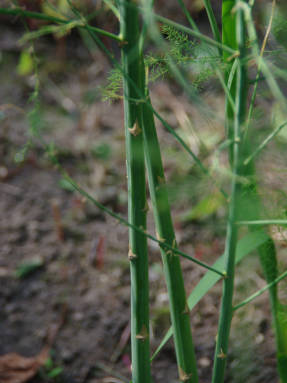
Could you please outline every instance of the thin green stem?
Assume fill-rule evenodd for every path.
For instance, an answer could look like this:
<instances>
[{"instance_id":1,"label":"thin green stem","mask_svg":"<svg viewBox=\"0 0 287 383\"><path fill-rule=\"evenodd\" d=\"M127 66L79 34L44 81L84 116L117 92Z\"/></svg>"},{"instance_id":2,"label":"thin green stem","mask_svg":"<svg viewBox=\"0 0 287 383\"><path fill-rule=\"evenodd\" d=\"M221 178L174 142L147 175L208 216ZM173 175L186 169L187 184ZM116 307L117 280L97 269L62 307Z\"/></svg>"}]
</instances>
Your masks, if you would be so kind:
<instances>
[{"instance_id":1,"label":"thin green stem","mask_svg":"<svg viewBox=\"0 0 287 383\"><path fill-rule=\"evenodd\" d=\"M111 0L103 0L105 4L109 7L112 12L113 12L117 19L120 19L120 15L118 9L116 8Z\"/></svg>"},{"instance_id":2,"label":"thin green stem","mask_svg":"<svg viewBox=\"0 0 287 383\"><path fill-rule=\"evenodd\" d=\"M219 43L222 44L221 36L220 33L216 19L211 5L210 0L203 0L208 17L209 21L212 31L214 39ZM221 49L220 50L221 52Z\"/></svg>"},{"instance_id":3,"label":"thin green stem","mask_svg":"<svg viewBox=\"0 0 287 383\"><path fill-rule=\"evenodd\" d=\"M187 259L202 267L215 273L222 277L226 275L224 272L210 266L189 255L174 247L168 244L148 233L144 230L125 219L102 204L94 198L91 194L86 191L71 178L61 167L57 161L53 158L53 161L61 171L65 179L69 182L73 189L86 198L101 210L107 214L114 218L120 223L132 229L145 236L152 241L158 243L162 247Z\"/></svg>"},{"instance_id":4,"label":"thin green stem","mask_svg":"<svg viewBox=\"0 0 287 383\"><path fill-rule=\"evenodd\" d=\"M36 19L42 20L58 24L67 24L67 25L72 22L75 22L75 20L54 17L43 13L40 13L23 10L22 8L12 8L14 9L6 8L0 8L0 14L6 15L10 15L19 16L27 18ZM77 27L86 29L94 32L100 35L108 37L119 42L123 42L122 37L96 27L90 26L89 24L85 24L81 26L77 26Z\"/></svg>"},{"instance_id":5,"label":"thin green stem","mask_svg":"<svg viewBox=\"0 0 287 383\"><path fill-rule=\"evenodd\" d=\"M224 51L222 53L223 60L226 66L225 79L227 86L229 90L230 98L226 94L225 107L225 132L228 140L232 140L233 123L235 111L230 102L229 99L235 100L236 92L236 85L235 74L237 69L238 60L235 54L231 61L228 53ZM235 15L233 11L235 4L235 0L222 0L222 43L236 50L237 49L236 30ZM229 153L229 157L231 164L233 155L231 146Z\"/></svg>"},{"instance_id":6,"label":"thin green stem","mask_svg":"<svg viewBox=\"0 0 287 383\"><path fill-rule=\"evenodd\" d=\"M229 208L229 212L225 250L226 266L227 277L223 282L223 290L220 313L217 339L214 360L214 364L212 380L213 383L223 383L225 372L230 330L232 317L232 305L234 284L235 262L237 235L238 228L235 223L238 212L238 201L241 186L238 180L240 173L240 143L242 126L245 120L245 115L246 109L245 100L247 91L246 86L246 71L244 59L245 53L245 27L243 13L239 8L236 13L236 40L240 53L236 76L235 111L234 116L233 131L232 160L231 164L233 173L231 185L231 196Z\"/></svg>"},{"instance_id":7,"label":"thin green stem","mask_svg":"<svg viewBox=\"0 0 287 383\"><path fill-rule=\"evenodd\" d=\"M268 284L263 288L259 290L238 304L233 307L233 311L235 311L240 308L244 306L252 301L261 295L266 291L277 284L287 276L287 271L286 271L279 276L272 282Z\"/></svg>"},{"instance_id":8,"label":"thin green stem","mask_svg":"<svg viewBox=\"0 0 287 383\"><path fill-rule=\"evenodd\" d=\"M248 220L244 221L244 220L236 222L237 225L242 226L255 226L274 225L287 225L287 220L277 219L272 219L268 220Z\"/></svg>"},{"instance_id":9,"label":"thin green stem","mask_svg":"<svg viewBox=\"0 0 287 383\"><path fill-rule=\"evenodd\" d=\"M191 16L190 13L186 7L185 2L184 4L183 0L177 0L181 8L189 23L193 29L199 32L199 27L198 29L197 25Z\"/></svg>"},{"instance_id":10,"label":"thin green stem","mask_svg":"<svg viewBox=\"0 0 287 383\"><path fill-rule=\"evenodd\" d=\"M221 42L221 39L217 23L210 3L209 0L204 0L205 6L210 22L215 39L219 42ZM230 90L226 84L220 70L216 66L211 64L217 75L225 93L232 108L232 109L234 113L235 106L234 101L230 92ZM181 0L177 0L179 4L191 26L194 30L199 31L199 30L196 24L190 15L183 1ZM222 53L220 49L219 50L219 54L222 55Z\"/></svg>"},{"instance_id":11,"label":"thin green stem","mask_svg":"<svg viewBox=\"0 0 287 383\"><path fill-rule=\"evenodd\" d=\"M283 128L287 126L287 122L284 123L275 129L273 131L256 149L252 154L248 156L248 158L244 161L244 165L248 165L248 163L254 159L267 145Z\"/></svg>"},{"instance_id":12,"label":"thin green stem","mask_svg":"<svg viewBox=\"0 0 287 383\"><path fill-rule=\"evenodd\" d=\"M261 61L258 65L256 77L249 107L248 114L244 136L246 138L248 134L248 132L250 125L254 109L258 86L261 72ZM267 41L270 33L274 16L276 1L277 0L273 0L272 4L272 8L270 17L265 36L262 45L260 52L260 56L262 59L265 50Z\"/></svg>"},{"instance_id":13,"label":"thin green stem","mask_svg":"<svg viewBox=\"0 0 287 383\"><path fill-rule=\"evenodd\" d=\"M252 17L252 7L245 2L241 1L238 6L243 10L247 29L248 35L249 36L251 49L255 60L257 61L257 65L265 77L267 83L271 92L276 100L280 103L282 110L285 110L286 106L286 100L273 74L261 54L258 42L258 39L255 26Z\"/></svg>"},{"instance_id":14,"label":"thin green stem","mask_svg":"<svg viewBox=\"0 0 287 383\"><path fill-rule=\"evenodd\" d=\"M226 83L220 69L215 68L217 75L222 86L229 103L231 108L234 114L235 110L235 105L234 100L230 91L230 89Z\"/></svg>"}]
</instances>

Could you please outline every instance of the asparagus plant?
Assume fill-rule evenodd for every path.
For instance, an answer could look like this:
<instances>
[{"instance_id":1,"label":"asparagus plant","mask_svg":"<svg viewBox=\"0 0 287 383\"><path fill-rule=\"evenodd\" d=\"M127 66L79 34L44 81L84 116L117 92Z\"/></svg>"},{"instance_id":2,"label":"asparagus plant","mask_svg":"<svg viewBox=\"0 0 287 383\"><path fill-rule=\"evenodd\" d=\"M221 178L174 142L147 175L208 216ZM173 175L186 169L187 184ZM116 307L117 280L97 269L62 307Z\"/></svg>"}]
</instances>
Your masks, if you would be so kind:
<instances>
[{"instance_id":1,"label":"asparagus plant","mask_svg":"<svg viewBox=\"0 0 287 383\"><path fill-rule=\"evenodd\" d=\"M143 86L141 75L141 54L139 50L139 43L140 33L138 9L130 6L131 1L127 1L119 5L120 17L121 35L124 42L122 46L122 60L124 75L124 101L127 169L128 183L129 213L129 222L145 231L146 225L146 203L145 170L142 129L141 124L142 106L137 101L138 95L128 78L141 90ZM146 236L130 227L129 232L129 253L131 277L131 336L132 358L132 383L149 383L151 379L150 374L149 329L149 299L147 241Z\"/></svg>"},{"instance_id":2,"label":"asparagus plant","mask_svg":"<svg viewBox=\"0 0 287 383\"><path fill-rule=\"evenodd\" d=\"M189 307L187 303L183 277L179 258L177 254L165 246L166 244L175 248L177 247L165 182L165 178L158 139L148 90L145 86L145 98L147 102L143 104L142 111L142 125L144 137L144 149L150 193L156 228L158 238L161 242L161 251L163 262L165 278L169 297L170 309L174 340L180 381L190 383L194 383L198 382L198 378L195 355L190 325ZM143 55L141 51L142 63L141 70L142 84L146 83ZM149 21L145 19L144 26L146 32ZM152 2L149 2L150 9L152 9ZM143 40L140 48L143 50Z\"/></svg>"},{"instance_id":3,"label":"asparagus plant","mask_svg":"<svg viewBox=\"0 0 287 383\"><path fill-rule=\"evenodd\" d=\"M286 276L286 272L278 277L277 262L275 246L272 240L263 229L254 231L252 222L258 218L261 208L256 185L253 159L265 144L250 154L251 130L246 129L246 98L248 90L246 44L246 35L248 31L252 51L258 62L258 74L261 69L273 94L279 101L281 106L285 106L285 99L268 67L262 59L263 51L259 52L254 25L251 12L254 1L230 0L222 0L222 40L220 38L215 18L209 0L204 1L215 41L201 33L189 14L182 0L178 0L191 25L191 29L157 15L152 15L155 19L183 31L207 44L215 46L222 55L227 68L225 76L226 104L226 112L225 116L228 142L230 142L230 163L232 171L231 190L225 250L223 258L217 261L212 268L196 260L196 262L210 269L187 301L179 258L179 254L195 261L177 248L168 199L159 144L154 122L154 114L176 135L168 125L152 107L146 83L143 55L144 38L147 30L146 12L151 12L152 1L145 2L141 9L134 0L116 0L117 9L112 5L115 13L120 15L121 32L118 36L95 27L91 27L81 15L76 11L77 20L52 17L32 12L25 12L19 8L13 9L0 8L0 13L37 18L59 24L57 28L68 30L75 28L84 28L93 36L98 44L105 50L97 35L108 37L120 43L122 48L122 65L121 70L123 74L126 146L129 204L129 221L125 220L101 205L85 192L66 175L67 179L73 187L101 208L129 227L130 248L129 253L131 276L131 333L132 355L132 383L151 383L149 340L149 304L147 238L156 239L145 232L147 208L145 178L145 162L147 171L150 193L155 219L158 241L161 250L170 303L171 318L180 380L189 383L197 383L198 379L194 349L190 326L189 307L193 307L216 281L223 276L223 290L214 362L212 383L223 383L231 323L233 312L249 302L264 291L269 290L276 337L279 375L283 383L287 383L287 338L285 322L286 316L282 319L281 305L278 299L277 283ZM232 306L233 298L235 266L237 261L258 245L261 262L268 285L263 289L236 306ZM238 222L244 223L250 226L252 246L236 253L238 228ZM183 140L177 138L207 175L208 171L187 147ZM248 116L248 127L251 121L257 87L256 83ZM174 67L173 72L183 85L185 90L189 90L180 72ZM242 184L241 179L242 175L250 181L246 184ZM143 29L139 20L140 13L143 17ZM224 260L226 273L218 270L222 268ZM255 221L256 225L263 225L265 221ZM56 29L48 28L45 33L50 33ZM105 51L111 59L115 61L109 52ZM211 278L210 272L218 273ZM240 214L244 210L245 216Z\"/></svg>"},{"instance_id":4,"label":"asparagus plant","mask_svg":"<svg viewBox=\"0 0 287 383\"><path fill-rule=\"evenodd\" d=\"M241 151L242 129L245 121L246 107L246 80L245 47L246 37L245 24L243 10L239 7L236 8L233 24L237 23L235 28L231 23L230 27L236 31L236 47L239 52L238 63L234 85L235 89L235 111L233 117L232 129L229 125L230 132L228 137L232 139L231 159L232 157L231 165L232 171L231 192L229 206L226 241L225 247L226 269L227 275L223 282L223 289L219 320L218 331L216 343L212 381L214 383L220 383L224 381L224 374L225 372L230 330L232 318L232 308L234 284L235 262L235 257L238 228L236 224L239 212L239 200L241 192L241 184L239 180L240 174ZM226 18L226 12L231 15L233 9L230 1L223 1L223 13ZM233 6L239 5L240 1L234 0ZM227 119L229 119L230 113L229 107L227 110Z\"/></svg>"},{"instance_id":5,"label":"asparagus plant","mask_svg":"<svg viewBox=\"0 0 287 383\"><path fill-rule=\"evenodd\" d=\"M183 382L194 383L198 381L195 355L190 326L189 308L188 307L181 268L179 258L177 254L165 247L166 243L176 248L176 242L165 183L165 179L158 140L154 122L153 114L150 109L145 106L143 108L143 120L144 142L145 154L150 192L152 205L155 218L155 223L158 237L162 243L161 248L165 276L169 297L172 326L180 380Z\"/></svg>"}]
</instances>

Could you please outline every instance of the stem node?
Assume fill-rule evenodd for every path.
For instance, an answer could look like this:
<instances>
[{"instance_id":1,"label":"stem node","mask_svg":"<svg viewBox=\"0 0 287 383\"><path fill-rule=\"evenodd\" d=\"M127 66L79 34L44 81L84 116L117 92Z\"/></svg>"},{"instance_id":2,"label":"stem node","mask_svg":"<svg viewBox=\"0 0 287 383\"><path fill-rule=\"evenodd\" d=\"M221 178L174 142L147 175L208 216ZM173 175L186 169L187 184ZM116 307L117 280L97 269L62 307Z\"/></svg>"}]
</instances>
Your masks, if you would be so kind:
<instances>
[{"instance_id":1,"label":"stem node","mask_svg":"<svg viewBox=\"0 0 287 383\"><path fill-rule=\"evenodd\" d=\"M224 359L226 358L226 354L224 353L222 349L221 350L220 354L217 355L217 358Z\"/></svg>"},{"instance_id":2,"label":"stem node","mask_svg":"<svg viewBox=\"0 0 287 383\"><path fill-rule=\"evenodd\" d=\"M190 380L192 376L192 374L190 373L186 373L180 366L179 368L179 377L181 382L186 382Z\"/></svg>"},{"instance_id":3,"label":"stem node","mask_svg":"<svg viewBox=\"0 0 287 383\"><path fill-rule=\"evenodd\" d=\"M131 261L137 258L137 255L133 253L131 249L129 249L128 255L128 259Z\"/></svg>"},{"instance_id":4,"label":"stem node","mask_svg":"<svg viewBox=\"0 0 287 383\"><path fill-rule=\"evenodd\" d=\"M145 341L148 337L148 333L147 329L145 325L143 325L139 334L136 335L136 339L143 341Z\"/></svg>"},{"instance_id":5,"label":"stem node","mask_svg":"<svg viewBox=\"0 0 287 383\"><path fill-rule=\"evenodd\" d=\"M190 311L187 303L186 301L185 307L182 313L183 314L185 315L190 313Z\"/></svg>"},{"instance_id":6,"label":"stem node","mask_svg":"<svg viewBox=\"0 0 287 383\"><path fill-rule=\"evenodd\" d=\"M139 135L142 131L138 123L138 121L136 121L133 126L132 128L128 128L128 129L130 133L131 134L135 136L135 137Z\"/></svg>"}]
</instances>

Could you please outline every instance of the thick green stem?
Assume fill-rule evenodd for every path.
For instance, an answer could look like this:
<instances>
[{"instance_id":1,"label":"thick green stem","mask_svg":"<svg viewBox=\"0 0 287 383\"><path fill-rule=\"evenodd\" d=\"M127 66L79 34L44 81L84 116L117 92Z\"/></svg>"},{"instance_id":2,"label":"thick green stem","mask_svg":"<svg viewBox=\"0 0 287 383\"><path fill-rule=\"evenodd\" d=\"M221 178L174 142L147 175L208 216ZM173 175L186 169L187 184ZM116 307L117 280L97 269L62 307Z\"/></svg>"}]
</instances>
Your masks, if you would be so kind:
<instances>
[{"instance_id":1,"label":"thick green stem","mask_svg":"<svg viewBox=\"0 0 287 383\"><path fill-rule=\"evenodd\" d=\"M180 380L183 382L194 383L198 382L196 362L191 332L189 312L179 257L174 252L161 247L165 275L170 303L170 308L174 339L176 353ZM145 153L149 185L151 198L155 219L156 228L158 237L164 242L174 247L176 246L176 242L165 183L165 179L158 140L154 122L153 114L150 108L144 105L143 110L143 124Z\"/></svg>"},{"instance_id":2,"label":"thick green stem","mask_svg":"<svg viewBox=\"0 0 287 383\"><path fill-rule=\"evenodd\" d=\"M195 355L191 333L189 313L180 262L178 255L162 244L168 245L176 248L176 242L169 205L159 144L156 131L151 103L147 89L145 93L146 102L142 107L142 116L141 125L144 135L144 148L150 193L155 220L155 224L158 237L162 243L161 247L161 251L170 304L171 319L174 332L174 338L175 348L179 373L179 377L182 382L197 383L198 379ZM145 69L143 57L144 37L150 25L151 17L145 17L144 24L140 47L141 48L142 62L141 69L142 83L145 84ZM153 0L145 1L146 10L151 14L153 6Z\"/></svg>"},{"instance_id":3,"label":"thick green stem","mask_svg":"<svg viewBox=\"0 0 287 383\"><path fill-rule=\"evenodd\" d=\"M136 101L139 97L133 86L125 79L130 78L137 88L144 92L144 84L141 78L141 57L139 49L139 40L140 36L139 21L139 17L137 8L128 6L129 1L125 1L119 8L120 14L121 34L126 42L122 49L122 55L123 69L126 76L124 78L124 99L127 167L129 204L129 222L138 227L146 229L146 203L145 170L143 143L143 135L140 127L142 111L142 107L141 103ZM149 299L148 276L147 242L145 236L134 229L129 229L130 248L129 253L131 277L131 336L132 358L132 379L133 383L147 383L151 382L150 367L149 334Z\"/></svg>"},{"instance_id":4,"label":"thick green stem","mask_svg":"<svg viewBox=\"0 0 287 383\"><path fill-rule=\"evenodd\" d=\"M236 50L238 47L236 37L236 29L235 14L233 10L236 0L222 0L222 43ZM236 94L236 80L235 75L232 80L228 83L231 68L234 63L235 58L230 61L229 56L224 50L223 52L223 59L226 66L225 79L226 83L229 89L230 96L234 101ZM226 135L228 139L232 140L233 132L232 134L233 127L234 113L234 109L228 98L226 94L225 111L225 129ZM229 154L230 158L230 162L232 162L233 156L232 149L231 145Z\"/></svg>"},{"instance_id":5,"label":"thick green stem","mask_svg":"<svg viewBox=\"0 0 287 383\"><path fill-rule=\"evenodd\" d=\"M238 202L241 191L241 187L239 179L240 173L240 146L242 126L245 120L246 108L246 70L244 61L245 49L245 27L243 13L239 7L236 11L236 38L240 55L236 75L235 111L233 120L232 139L232 160L231 164L233 174L232 178L231 193L225 251L227 276L223 283L223 292L220 313L219 324L214 361L214 366L212 380L213 383L222 383L224 378L228 348L230 330L232 318L232 305L234 285L235 259L235 254L237 238L237 227L236 222L238 214ZM229 1L230 11L232 7ZM237 0L234 5L240 2Z\"/></svg>"}]
</instances>

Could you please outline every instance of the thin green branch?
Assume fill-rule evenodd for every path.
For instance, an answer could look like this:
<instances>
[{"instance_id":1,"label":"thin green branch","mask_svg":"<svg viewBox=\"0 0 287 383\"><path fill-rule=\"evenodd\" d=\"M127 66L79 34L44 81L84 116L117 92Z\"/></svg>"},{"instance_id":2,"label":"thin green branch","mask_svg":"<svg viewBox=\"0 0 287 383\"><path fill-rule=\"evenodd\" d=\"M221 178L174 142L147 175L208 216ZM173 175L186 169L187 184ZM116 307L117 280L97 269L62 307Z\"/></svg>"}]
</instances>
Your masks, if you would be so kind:
<instances>
[{"instance_id":1,"label":"thin green branch","mask_svg":"<svg viewBox=\"0 0 287 383\"><path fill-rule=\"evenodd\" d=\"M263 288L259 290L238 304L233 307L233 311L235 311L240 308L244 306L252 301L256 298L261 295L266 291L277 284L287 276L287 271L286 271L279 276L272 282L268 284Z\"/></svg>"},{"instance_id":2,"label":"thin green branch","mask_svg":"<svg viewBox=\"0 0 287 383\"><path fill-rule=\"evenodd\" d=\"M6 15L19 16L27 18L43 20L46 21L59 24L68 24L76 21L73 19L67 19L54 17L43 13L33 12L24 10L21 8L12 8L14 9L6 8L0 8L0 14ZM100 35L108 37L119 42L122 42L122 37L96 27L90 26L90 25L86 23L81 26L77 26L77 27L86 29L87 30L92 31Z\"/></svg>"},{"instance_id":3,"label":"thin green branch","mask_svg":"<svg viewBox=\"0 0 287 383\"><path fill-rule=\"evenodd\" d=\"M86 198L100 209L117 220L117 221L126 226L135 230L140 233L145 235L146 237L160 245L160 247L165 248L170 251L183 257L207 269L212 271L220 276L225 277L226 275L225 273L210 266L189 255L161 240L148 233L144 230L134 225L125 219L102 204L98 201L73 180L63 169L62 171L63 177L68 181L75 191L79 192L83 196ZM60 165L56 162L57 168L61 169Z\"/></svg>"},{"instance_id":4,"label":"thin green branch","mask_svg":"<svg viewBox=\"0 0 287 383\"><path fill-rule=\"evenodd\" d=\"M204 0L206 11L207 11L210 22L214 36L217 41L221 43L221 39L217 23L210 3L209 0ZM233 99L230 90L226 84L224 80L224 78L219 68L217 68L214 64L213 66L211 62L212 67L215 71L219 79L219 80L234 112L235 108L234 100ZM199 32L199 30L196 24L192 18L185 5L183 1L181 0L177 0L186 17L190 24L193 29ZM219 54L221 55L222 53L220 49L219 50Z\"/></svg>"},{"instance_id":5,"label":"thin green branch","mask_svg":"<svg viewBox=\"0 0 287 383\"><path fill-rule=\"evenodd\" d=\"M110 9L114 14L118 20L120 19L120 15L118 10L113 4L111 0L103 0L104 2Z\"/></svg>"},{"instance_id":6,"label":"thin green branch","mask_svg":"<svg viewBox=\"0 0 287 383\"><path fill-rule=\"evenodd\" d=\"M251 162L250 161L254 159L254 157L258 155L267 145L286 125L287 127L287 121L275 129L274 130L257 148L244 162L244 165L246 165Z\"/></svg>"},{"instance_id":7,"label":"thin green branch","mask_svg":"<svg viewBox=\"0 0 287 383\"><path fill-rule=\"evenodd\" d=\"M272 94L273 94L274 98L278 100L282 109L285 110L286 106L286 101L285 97L280 88L273 74L262 56L260 51L256 29L252 17L252 7L248 4L242 1L239 1L237 7L237 8L242 10L244 12L244 16L251 48L254 58L256 61L258 66L265 77L267 83Z\"/></svg>"},{"instance_id":8,"label":"thin green branch","mask_svg":"<svg viewBox=\"0 0 287 383\"><path fill-rule=\"evenodd\" d=\"M261 62L258 64L256 77L255 82L251 98L246 125L245 131L244 134L244 138L246 138L248 134L248 132L250 125L254 109L255 102L261 71ZM276 1L277 0L273 0L271 13L269 21L265 35L260 52L260 57L262 58L263 57L267 42L271 29L274 16Z\"/></svg>"},{"instance_id":9,"label":"thin green branch","mask_svg":"<svg viewBox=\"0 0 287 383\"><path fill-rule=\"evenodd\" d=\"M184 4L183 0L177 0L181 8L189 23L193 29L199 32L199 27L198 29L197 25L191 16L190 13L186 7L185 2Z\"/></svg>"},{"instance_id":10,"label":"thin green branch","mask_svg":"<svg viewBox=\"0 0 287 383\"><path fill-rule=\"evenodd\" d=\"M141 228L133 224L121 216L105 206L98 201L90 194L79 185L76 181L72 179L61 165L58 160L54 152L52 151L47 143L45 143L41 137L36 137L41 140L41 143L45 149L51 162L55 165L65 179L73 188L77 192L107 214L115 219L120 223L144 235L149 239L159 244L159 246L183 257L223 277L227 274L210 266L206 264L176 248L166 243L160 239L158 239Z\"/></svg>"},{"instance_id":11,"label":"thin green branch","mask_svg":"<svg viewBox=\"0 0 287 383\"><path fill-rule=\"evenodd\" d=\"M269 220L254 220L240 221L236 222L237 225L242 226L255 226L274 225L287 225L287 220L281 219L271 219Z\"/></svg>"},{"instance_id":12,"label":"thin green branch","mask_svg":"<svg viewBox=\"0 0 287 383\"><path fill-rule=\"evenodd\" d=\"M203 0L208 17L209 21L212 31L214 39L219 43L222 44L222 41L220 33L216 19L211 5L210 0ZM221 49L220 50L221 52Z\"/></svg>"},{"instance_id":13,"label":"thin green branch","mask_svg":"<svg viewBox=\"0 0 287 383\"><path fill-rule=\"evenodd\" d=\"M229 88L225 81L220 69L216 68L215 67L216 73L224 91L229 103L231 108L232 108L233 114L235 111L235 104L234 100L230 91L230 86ZM238 61L234 61L234 63L236 62Z\"/></svg>"}]
</instances>

